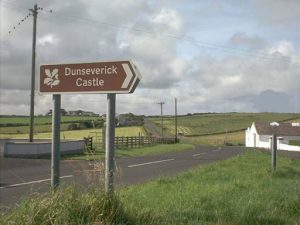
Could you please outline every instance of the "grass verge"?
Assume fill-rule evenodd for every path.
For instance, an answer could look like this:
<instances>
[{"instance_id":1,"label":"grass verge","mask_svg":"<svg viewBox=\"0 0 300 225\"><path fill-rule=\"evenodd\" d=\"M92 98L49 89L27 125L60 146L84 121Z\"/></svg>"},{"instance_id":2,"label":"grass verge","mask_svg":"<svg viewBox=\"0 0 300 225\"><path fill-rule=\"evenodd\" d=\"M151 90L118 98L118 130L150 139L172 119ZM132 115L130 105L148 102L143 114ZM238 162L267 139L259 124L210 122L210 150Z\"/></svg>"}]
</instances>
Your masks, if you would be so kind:
<instances>
[{"instance_id":1,"label":"grass verge","mask_svg":"<svg viewBox=\"0 0 300 225\"><path fill-rule=\"evenodd\" d=\"M275 225L292 224L300 224L300 162L282 157L278 157L278 168L276 172L270 172L270 164L271 158L269 154L257 151L252 151L233 159L196 169L173 178L162 178L156 181L141 185L129 187L120 191L120 198L128 213L134 215L149 215L149 221L136 221L136 224L170 224L174 225L189 224L219 224L242 225L265 224Z\"/></svg>"},{"instance_id":2,"label":"grass verge","mask_svg":"<svg viewBox=\"0 0 300 225\"><path fill-rule=\"evenodd\" d=\"M118 157L134 157L159 154L170 152L175 152L187 150L193 148L193 144L188 144L180 143L178 144L160 144L146 147L129 149L119 149L115 150L115 156ZM68 155L62 156L63 159L82 160L103 160L105 157L105 151L101 149L96 149L95 153L90 154L85 152L84 154L80 154Z\"/></svg>"}]
</instances>

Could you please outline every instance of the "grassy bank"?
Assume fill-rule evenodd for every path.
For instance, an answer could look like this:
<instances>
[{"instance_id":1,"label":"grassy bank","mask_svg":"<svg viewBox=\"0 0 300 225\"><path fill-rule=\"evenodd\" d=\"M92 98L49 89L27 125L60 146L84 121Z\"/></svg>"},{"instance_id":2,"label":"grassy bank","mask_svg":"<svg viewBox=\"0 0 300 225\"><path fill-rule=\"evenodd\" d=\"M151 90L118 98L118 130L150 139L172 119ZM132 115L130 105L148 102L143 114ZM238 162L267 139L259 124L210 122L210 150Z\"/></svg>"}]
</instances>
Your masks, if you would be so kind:
<instances>
[{"instance_id":1,"label":"grassy bank","mask_svg":"<svg viewBox=\"0 0 300 225\"><path fill-rule=\"evenodd\" d=\"M47 224L97 224L102 225L107 224L168 225L197 224L242 225L265 224L275 225L300 224L300 162L281 157L278 158L278 168L276 172L270 172L270 155L257 151L251 151L243 155L218 163L193 170L171 178L163 178L145 184L119 189L116 196L113 200L108 200L101 191L91 190L83 194L72 188L42 196L30 198L6 215L1 215L0 224L36 225Z\"/></svg>"},{"instance_id":2,"label":"grassy bank","mask_svg":"<svg viewBox=\"0 0 300 225\"><path fill-rule=\"evenodd\" d=\"M232 159L192 171L173 178L165 178L143 185L131 187L121 191L121 199L129 213L135 215L151 215L149 222L153 220L157 222L153 224L228 224L232 225L237 224L249 225L256 224L300 224L300 162L280 157L278 160L278 170L273 173L270 170L270 155L261 152L253 151ZM147 224L147 222L141 221L136 224Z\"/></svg>"}]
</instances>

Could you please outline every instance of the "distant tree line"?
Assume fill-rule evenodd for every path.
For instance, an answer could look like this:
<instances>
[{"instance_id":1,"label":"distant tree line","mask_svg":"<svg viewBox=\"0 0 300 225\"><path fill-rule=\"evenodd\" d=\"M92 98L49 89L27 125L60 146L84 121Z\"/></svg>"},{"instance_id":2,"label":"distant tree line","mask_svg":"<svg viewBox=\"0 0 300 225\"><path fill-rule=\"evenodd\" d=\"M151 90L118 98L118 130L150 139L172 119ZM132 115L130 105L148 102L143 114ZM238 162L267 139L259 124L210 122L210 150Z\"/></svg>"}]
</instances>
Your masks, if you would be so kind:
<instances>
[{"instance_id":1,"label":"distant tree line","mask_svg":"<svg viewBox=\"0 0 300 225\"><path fill-rule=\"evenodd\" d=\"M61 109L61 115L64 116L98 116L100 115L93 112L81 110L72 110L68 111L64 109ZM48 116L52 115L52 109L51 109L44 115Z\"/></svg>"}]
</instances>

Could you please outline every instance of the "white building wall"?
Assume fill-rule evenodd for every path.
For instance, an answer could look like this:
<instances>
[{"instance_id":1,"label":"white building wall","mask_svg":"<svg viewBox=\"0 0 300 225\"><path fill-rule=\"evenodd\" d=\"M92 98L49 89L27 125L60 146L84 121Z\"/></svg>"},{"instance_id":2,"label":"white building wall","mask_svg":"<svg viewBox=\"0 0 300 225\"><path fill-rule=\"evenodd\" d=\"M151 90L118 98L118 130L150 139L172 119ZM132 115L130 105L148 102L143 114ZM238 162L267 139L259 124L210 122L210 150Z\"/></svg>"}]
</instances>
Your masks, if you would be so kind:
<instances>
[{"instance_id":1,"label":"white building wall","mask_svg":"<svg viewBox=\"0 0 300 225\"><path fill-rule=\"evenodd\" d=\"M295 151L300 151L300 146L294 146L282 143L279 142L277 145L277 149L280 150Z\"/></svg>"},{"instance_id":2,"label":"white building wall","mask_svg":"<svg viewBox=\"0 0 300 225\"><path fill-rule=\"evenodd\" d=\"M26 142L17 142L7 141L5 144L3 152L4 157L36 157L44 155L48 155L51 154L51 142L34 142L30 143ZM84 149L84 141L82 140L76 140L72 141L62 141L60 145L60 150L61 154L80 153L82 153Z\"/></svg>"},{"instance_id":3,"label":"white building wall","mask_svg":"<svg viewBox=\"0 0 300 225\"><path fill-rule=\"evenodd\" d=\"M245 131L245 143L246 147L258 147L259 144L257 132L254 126L254 124L252 124L252 126Z\"/></svg>"},{"instance_id":4,"label":"white building wall","mask_svg":"<svg viewBox=\"0 0 300 225\"><path fill-rule=\"evenodd\" d=\"M254 124L252 124L251 128L248 128L245 132L245 143L246 147L254 147L270 149L271 148L271 144L270 135L258 135L256 130L254 126ZM296 151L300 151L300 146L295 146L289 145L289 141L292 140L300 140L300 136L287 136L281 137L282 136L276 138L280 138L282 139L277 141L277 149L280 150Z\"/></svg>"}]
</instances>

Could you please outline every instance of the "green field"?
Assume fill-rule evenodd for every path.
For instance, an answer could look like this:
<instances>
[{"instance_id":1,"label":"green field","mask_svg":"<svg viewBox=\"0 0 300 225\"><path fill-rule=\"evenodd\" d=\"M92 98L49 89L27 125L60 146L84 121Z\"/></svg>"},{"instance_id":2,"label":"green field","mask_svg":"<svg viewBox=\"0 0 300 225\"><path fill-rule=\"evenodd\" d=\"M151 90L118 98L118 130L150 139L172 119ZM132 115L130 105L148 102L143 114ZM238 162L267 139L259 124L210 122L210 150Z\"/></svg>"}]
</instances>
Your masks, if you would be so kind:
<instances>
[{"instance_id":1,"label":"green field","mask_svg":"<svg viewBox=\"0 0 300 225\"><path fill-rule=\"evenodd\" d=\"M10 124L14 125L13 124L17 125L18 124L24 124L29 125L30 121L30 118L27 116L0 116L0 125ZM67 122L76 122L83 121L96 120L100 117L94 116L63 116L62 115L61 120L62 123ZM35 116L34 121L35 124L51 124L52 122L52 116Z\"/></svg>"},{"instance_id":2,"label":"green field","mask_svg":"<svg viewBox=\"0 0 300 225\"><path fill-rule=\"evenodd\" d=\"M231 159L206 166L200 167L173 177L165 177L143 184L116 189L116 196L111 199L106 198L102 189L90 189L86 192L82 193L74 187L63 188L49 194L30 196L9 212L0 216L0 224L37 225L46 224L103 225L124 224L131 225L196 225L200 224L217 225L285 225L289 224L293 225L300 224L300 162L279 156L277 170L273 173L270 168L270 154L253 150Z\"/></svg>"},{"instance_id":3,"label":"green field","mask_svg":"<svg viewBox=\"0 0 300 225\"><path fill-rule=\"evenodd\" d=\"M288 143L291 145L300 146L300 140L292 140Z\"/></svg>"},{"instance_id":4,"label":"green field","mask_svg":"<svg viewBox=\"0 0 300 225\"><path fill-rule=\"evenodd\" d=\"M195 144L210 145L216 146L229 145L237 145L241 146L245 145L245 133L244 131L240 131L240 132L227 133L222 134L210 135L199 136L185 137L186 136L180 137L183 142Z\"/></svg>"},{"instance_id":5,"label":"green field","mask_svg":"<svg viewBox=\"0 0 300 225\"><path fill-rule=\"evenodd\" d=\"M78 140L88 136L93 137L96 139L102 139L102 129L88 129L86 130L65 131L61 131L61 139L76 139ZM144 130L143 127L117 127L116 130L116 136L139 136L139 134L144 136L146 135ZM0 138L9 138L24 139L28 138L28 134L0 134ZM35 140L36 139L50 139L52 138L52 134L53 133L50 132L46 133L38 133L34 135Z\"/></svg>"},{"instance_id":6,"label":"green field","mask_svg":"<svg viewBox=\"0 0 300 225\"><path fill-rule=\"evenodd\" d=\"M29 117L21 116L0 116L0 134L25 134L29 132ZM99 117L93 116L62 116L61 121L61 130L68 130L70 129L70 125L74 125L74 124L78 125L82 122L90 122L99 120ZM46 132L50 132L52 128L52 117L50 116L36 116L34 122L34 132L37 133Z\"/></svg>"},{"instance_id":7,"label":"green field","mask_svg":"<svg viewBox=\"0 0 300 225\"><path fill-rule=\"evenodd\" d=\"M182 116L178 117L178 132L184 134L185 136L194 135L216 134L220 133L224 133L234 131L244 130L248 127L255 121L263 121L265 122L295 120L300 119L300 114L282 113L227 113L221 114L206 114L200 115ZM164 126L169 134L175 135L174 134L175 127L174 122L174 118L170 118L166 117L164 120ZM160 127L161 122L159 117L149 119L154 123L159 127Z\"/></svg>"},{"instance_id":8,"label":"green field","mask_svg":"<svg viewBox=\"0 0 300 225\"><path fill-rule=\"evenodd\" d=\"M282 113L211 113L209 114L201 114L178 117L178 130L181 140L188 143L198 144L219 145L227 144L240 145L244 145L245 131L247 127L251 126L252 122L257 121L265 121L269 122L274 121L295 121L300 122L300 114ZM88 136L93 136L97 139L102 138L102 131L97 129L97 135L91 130L82 130L68 131L70 123L78 123L81 121L88 121L95 120L99 117L79 116L62 116L61 133L61 139L81 139ZM29 126L8 126L6 127L0 127L0 138L28 138ZM51 138L51 116L44 116L42 117L36 117L35 138ZM117 128L116 132L116 136L138 136L140 134L145 136L146 132L142 129L130 128L124 130L121 128ZM20 123L28 123L29 117L0 117L0 124L4 125L10 123L17 125ZM175 131L174 124L174 118L170 117L164 117L164 131L165 135L173 136ZM149 119L154 125L159 134L161 131L161 122L160 117L150 117Z\"/></svg>"},{"instance_id":9,"label":"green field","mask_svg":"<svg viewBox=\"0 0 300 225\"><path fill-rule=\"evenodd\" d=\"M29 130L29 126L18 126L14 127L8 126L10 127L0 127L0 136L3 134L24 134L28 136ZM34 133L40 133L47 132L51 131L52 127L52 125L50 124L40 124L34 126ZM68 130L68 128L70 124L66 123L62 123L64 124L61 124L61 130Z\"/></svg>"},{"instance_id":10,"label":"green field","mask_svg":"<svg viewBox=\"0 0 300 225\"><path fill-rule=\"evenodd\" d=\"M178 132L181 136L180 138L185 141L190 143L199 144L219 145L223 145L224 143L238 145L244 145L245 131L255 121L263 121L267 122L278 121L291 121L300 122L300 114L282 113L214 113L210 114L204 114L185 116L178 116ZM168 135L173 136L175 132L175 124L174 117L166 117L164 120L164 132ZM161 131L161 121L159 117L151 118L149 120L156 125L156 129L159 134Z\"/></svg>"}]
</instances>

